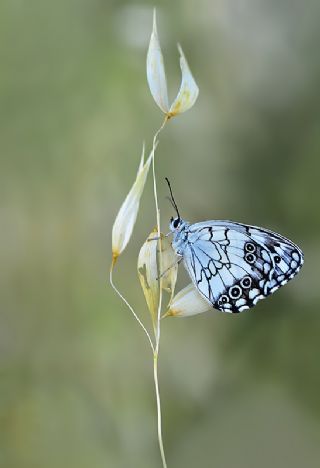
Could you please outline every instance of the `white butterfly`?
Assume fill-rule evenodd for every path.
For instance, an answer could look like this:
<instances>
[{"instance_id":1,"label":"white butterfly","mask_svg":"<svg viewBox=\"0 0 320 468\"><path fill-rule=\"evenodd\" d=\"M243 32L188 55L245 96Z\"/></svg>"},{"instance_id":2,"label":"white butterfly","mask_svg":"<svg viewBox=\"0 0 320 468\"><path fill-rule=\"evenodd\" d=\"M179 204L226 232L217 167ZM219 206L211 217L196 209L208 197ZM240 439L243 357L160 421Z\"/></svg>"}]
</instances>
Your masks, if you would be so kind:
<instances>
[{"instance_id":1,"label":"white butterfly","mask_svg":"<svg viewBox=\"0 0 320 468\"><path fill-rule=\"evenodd\" d=\"M191 224L181 218L173 196L169 181L167 180L171 195L173 205L177 213L177 218L171 218L170 229L173 234L172 246L176 253L181 258L194 284L202 296L216 308L222 311L236 313L252 307L260 300L271 294L295 276L299 271L303 263L303 254L300 248L288 239L269 230L258 227L227 221L214 220Z\"/></svg>"}]
</instances>

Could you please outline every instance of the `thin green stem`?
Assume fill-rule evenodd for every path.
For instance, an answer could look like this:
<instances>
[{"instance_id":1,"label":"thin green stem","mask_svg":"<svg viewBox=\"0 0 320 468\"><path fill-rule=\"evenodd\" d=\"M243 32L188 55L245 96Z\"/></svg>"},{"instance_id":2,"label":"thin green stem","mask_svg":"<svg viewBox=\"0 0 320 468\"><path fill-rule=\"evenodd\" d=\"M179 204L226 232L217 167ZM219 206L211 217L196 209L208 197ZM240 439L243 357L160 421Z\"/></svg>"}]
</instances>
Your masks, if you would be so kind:
<instances>
[{"instance_id":1,"label":"thin green stem","mask_svg":"<svg viewBox=\"0 0 320 468\"><path fill-rule=\"evenodd\" d=\"M164 449L163 445L162 434L162 425L161 408L160 393L159 389L158 372L158 355L156 351L154 354L154 379L156 395L157 408L158 420L157 426L158 438L159 445L163 468L167 468L167 466Z\"/></svg>"},{"instance_id":2,"label":"thin green stem","mask_svg":"<svg viewBox=\"0 0 320 468\"><path fill-rule=\"evenodd\" d=\"M158 136L164 127L168 120L168 117L166 116L162 124L155 134L153 140L152 159L152 163L153 183L155 204L156 210L157 230L159 246L159 261L160 267L162 264L162 259L161 238L160 215L157 192L157 186L155 168L155 150ZM162 301L162 289L161 285L162 281L159 277L159 300L157 317L156 336L155 335L156 341L156 349L157 353L159 352L160 336L160 324Z\"/></svg>"},{"instance_id":3,"label":"thin green stem","mask_svg":"<svg viewBox=\"0 0 320 468\"><path fill-rule=\"evenodd\" d=\"M145 333L149 341L153 354L155 353L155 347L153 343L150 335L148 331L130 304L120 292L114 284L113 279L113 269L114 263L113 261L110 270L110 283L112 287L114 290L126 305L130 310L137 321Z\"/></svg>"},{"instance_id":4,"label":"thin green stem","mask_svg":"<svg viewBox=\"0 0 320 468\"><path fill-rule=\"evenodd\" d=\"M114 284L113 279L113 268L117 257L114 257L110 269L110 284L114 290L130 310L147 337L152 350L154 362L153 369L156 398L157 412L157 429L159 446L163 468L167 468L162 436L162 421L160 396L158 374L158 361L160 341L160 326L162 302L162 277L159 275L159 302L156 320L153 321L155 340L154 344L148 331L130 304L120 292ZM159 269L162 270L162 259L160 215L157 192L157 186L155 168L155 151L157 144L157 139L169 118L167 115L162 124L155 134L153 139L152 154L152 163L153 183L156 212L157 228L159 251Z\"/></svg>"},{"instance_id":5,"label":"thin green stem","mask_svg":"<svg viewBox=\"0 0 320 468\"><path fill-rule=\"evenodd\" d=\"M163 468L167 468L162 436L162 423L161 406L159 386L158 375L158 361L160 342L160 325L162 302L162 279L160 275L159 280L159 300L157 318L155 330L155 339L156 339L154 355L154 380L156 396L157 410L157 424L158 440L159 446L163 467ZM161 270L162 264L161 232L160 221L160 213L158 201L155 167L155 150L158 136L164 127L168 119L167 115L161 126L155 134L153 139L152 158L152 163L153 183L155 204L156 210L157 230L159 246L159 264Z\"/></svg>"}]
</instances>

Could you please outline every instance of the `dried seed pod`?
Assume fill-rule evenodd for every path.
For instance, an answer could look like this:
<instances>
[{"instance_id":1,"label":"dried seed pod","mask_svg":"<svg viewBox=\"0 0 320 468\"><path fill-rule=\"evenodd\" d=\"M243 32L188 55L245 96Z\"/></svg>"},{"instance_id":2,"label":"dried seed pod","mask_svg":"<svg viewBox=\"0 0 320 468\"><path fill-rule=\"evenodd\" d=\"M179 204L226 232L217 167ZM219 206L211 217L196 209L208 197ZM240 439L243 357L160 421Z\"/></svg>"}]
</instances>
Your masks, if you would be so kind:
<instances>
[{"instance_id":1,"label":"dried seed pod","mask_svg":"<svg viewBox=\"0 0 320 468\"><path fill-rule=\"evenodd\" d=\"M112 246L113 264L126 247L131 237L139 209L140 200L145 184L152 158L153 153L152 151L146 162L144 162L144 147L136 179L121 207L114 222L112 232Z\"/></svg>"},{"instance_id":2,"label":"dried seed pod","mask_svg":"<svg viewBox=\"0 0 320 468\"><path fill-rule=\"evenodd\" d=\"M190 316L202 313L212 309L212 305L203 298L196 289L192 282L179 292L172 300L169 308L164 317L171 316L179 317L183 317Z\"/></svg>"}]
</instances>

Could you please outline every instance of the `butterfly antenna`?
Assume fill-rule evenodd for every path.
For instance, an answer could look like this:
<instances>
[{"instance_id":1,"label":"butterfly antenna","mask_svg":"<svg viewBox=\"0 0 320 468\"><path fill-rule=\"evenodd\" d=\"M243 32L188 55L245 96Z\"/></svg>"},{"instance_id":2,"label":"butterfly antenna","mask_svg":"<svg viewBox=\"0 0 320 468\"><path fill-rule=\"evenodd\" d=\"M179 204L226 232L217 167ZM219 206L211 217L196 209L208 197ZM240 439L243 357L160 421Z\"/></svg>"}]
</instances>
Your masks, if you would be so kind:
<instances>
[{"instance_id":1,"label":"butterfly antenna","mask_svg":"<svg viewBox=\"0 0 320 468\"><path fill-rule=\"evenodd\" d=\"M169 198L172 205L176 211L179 219L181 219L179 211L176 203L174 198L172 190L171 185L167 177L165 177L165 179L168 185L170 193L171 198Z\"/></svg>"},{"instance_id":2,"label":"butterfly antenna","mask_svg":"<svg viewBox=\"0 0 320 468\"><path fill-rule=\"evenodd\" d=\"M172 206L175 211L176 209L176 207L173 202L170 196L166 196L166 198L170 203Z\"/></svg>"}]
</instances>

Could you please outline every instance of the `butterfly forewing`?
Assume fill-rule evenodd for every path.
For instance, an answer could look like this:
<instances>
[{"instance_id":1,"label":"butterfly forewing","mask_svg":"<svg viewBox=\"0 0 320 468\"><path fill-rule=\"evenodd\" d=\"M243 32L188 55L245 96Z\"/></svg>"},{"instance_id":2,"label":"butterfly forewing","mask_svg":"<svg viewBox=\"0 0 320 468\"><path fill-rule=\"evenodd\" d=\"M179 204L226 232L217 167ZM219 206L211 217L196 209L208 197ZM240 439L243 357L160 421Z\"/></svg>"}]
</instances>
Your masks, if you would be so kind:
<instances>
[{"instance_id":1,"label":"butterfly forewing","mask_svg":"<svg viewBox=\"0 0 320 468\"><path fill-rule=\"evenodd\" d=\"M201 294L217 309L227 312L240 312L253 306L261 299L266 297L288 281L299 271L303 262L303 255L300 249L289 240L271 231L260 228L227 221L209 221L190 225L187 233L187 237L182 254L185 265L195 285Z\"/></svg>"}]
</instances>

